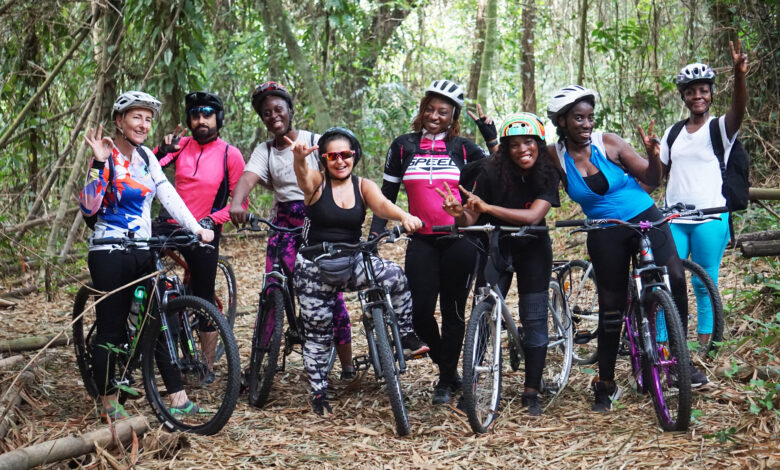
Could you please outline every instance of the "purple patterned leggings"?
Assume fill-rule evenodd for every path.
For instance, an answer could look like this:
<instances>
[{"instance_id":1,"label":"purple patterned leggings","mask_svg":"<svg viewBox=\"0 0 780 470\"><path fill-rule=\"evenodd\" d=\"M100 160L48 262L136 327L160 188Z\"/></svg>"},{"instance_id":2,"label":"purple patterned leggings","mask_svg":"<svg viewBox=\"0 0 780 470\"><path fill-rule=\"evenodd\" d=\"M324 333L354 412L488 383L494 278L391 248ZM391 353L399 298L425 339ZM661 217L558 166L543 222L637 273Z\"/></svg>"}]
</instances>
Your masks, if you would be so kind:
<instances>
[{"instance_id":1,"label":"purple patterned leggings","mask_svg":"<svg viewBox=\"0 0 780 470\"><path fill-rule=\"evenodd\" d=\"M270 272L273 265L272 254L278 245L280 248L281 260L291 272L294 272L296 257L300 244L300 238L290 234L277 233L268 238L266 258L266 272ZM273 223L281 227L292 228L302 226L305 218L305 205L302 201L277 202L277 212ZM343 297L343 293L338 293L333 314L334 340L337 345L347 344L351 343L351 327L349 315Z\"/></svg>"}]
</instances>

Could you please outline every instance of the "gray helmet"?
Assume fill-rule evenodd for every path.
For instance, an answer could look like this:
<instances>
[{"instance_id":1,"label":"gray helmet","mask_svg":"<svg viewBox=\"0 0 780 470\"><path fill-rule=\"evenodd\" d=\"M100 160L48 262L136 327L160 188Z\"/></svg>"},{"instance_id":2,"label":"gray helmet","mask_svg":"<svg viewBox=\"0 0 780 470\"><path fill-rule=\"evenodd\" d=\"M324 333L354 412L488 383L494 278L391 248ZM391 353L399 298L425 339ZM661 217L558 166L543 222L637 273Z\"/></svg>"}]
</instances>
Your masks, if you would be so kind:
<instances>
[{"instance_id":1,"label":"gray helmet","mask_svg":"<svg viewBox=\"0 0 780 470\"><path fill-rule=\"evenodd\" d=\"M676 78L676 86L681 93L686 89L689 84L700 81L709 83L712 87L716 74L714 71L709 65L701 63L693 63L687 65L681 69Z\"/></svg>"},{"instance_id":2,"label":"gray helmet","mask_svg":"<svg viewBox=\"0 0 780 470\"><path fill-rule=\"evenodd\" d=\"M131 108L143 108L152 111L154 117L156 118L160 111L161 107L161 102L156 99L152 96L142 91L128 91L121 94L116 100L113 106L113 114L122 113Z\"/></svg>"},{"instance_id":3,"label":"gray helmet","mask_svg":"<svg viewBox=\"0 0 780 470\"><path fill-rule=\"evenodd\" d=\"M547 114L549 119L557 126L557 117L568 111L575 103L584 99L589 99L594 103L598 96L596 92L578 85L570 85L555 92L553 96L550 100L547 107Z\"/></svg>"},{"instance_id":4,"label":"gray helmet","mask_svg":"<svg viewBox=\"0 0 780 470\"><path fill-rule=\"evenodd\" d=\"M426 94L432 93L435 94L440 95L454 102L454 103L458 109L462 108L465 99L463 90L460 86L453 82L448 80L434 80L425 91Z\"/></svg>"}]
</instances>

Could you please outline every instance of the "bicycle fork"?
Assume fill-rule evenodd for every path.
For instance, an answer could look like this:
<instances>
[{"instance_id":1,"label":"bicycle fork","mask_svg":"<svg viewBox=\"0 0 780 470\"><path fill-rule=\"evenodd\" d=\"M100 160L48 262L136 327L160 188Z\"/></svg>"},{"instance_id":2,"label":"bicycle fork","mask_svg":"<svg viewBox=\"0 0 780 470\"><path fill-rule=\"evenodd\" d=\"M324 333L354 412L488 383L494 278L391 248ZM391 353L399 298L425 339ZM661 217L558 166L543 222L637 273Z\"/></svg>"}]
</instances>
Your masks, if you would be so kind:
<instances>
[{"instance_id":1,"label":"bicycle fork","mask_svg":"<svg viewBox=\"0 0 780 470\"><path fill-rule=\"evenodd\" d=\"M384 320L386 324L390 329L390 337L398 365L399 374L404 374L406 370L406 364L395 312L392 307L391 299L389 293L380 287L376 287L358 292L358 294L363 314L362 318L366 332L370 358L378 378L382 376L381 372L382 370L376 345L374 335L372 332L375 328L384 328L386 325L379 325L375 324L371 312L374 307L384 308L385 312L385 316ZM370 298L384 300L369 300Z\"/></svg>"}]
</instances>

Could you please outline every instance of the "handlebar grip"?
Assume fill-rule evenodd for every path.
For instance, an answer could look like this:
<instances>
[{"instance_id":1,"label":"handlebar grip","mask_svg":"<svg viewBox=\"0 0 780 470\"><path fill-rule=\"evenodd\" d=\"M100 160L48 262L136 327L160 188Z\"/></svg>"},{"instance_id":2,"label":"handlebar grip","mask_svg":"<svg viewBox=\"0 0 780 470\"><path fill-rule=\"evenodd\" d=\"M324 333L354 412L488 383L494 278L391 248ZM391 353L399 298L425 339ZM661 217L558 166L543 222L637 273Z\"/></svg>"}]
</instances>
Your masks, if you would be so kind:
<instances>
[{"instance_id":1,"label":"handlebar grip","mask_svg":"<svg viewBox=\"0 0 780 470\"><path fill-rule=\"evenodd\" d=\"M701 210L701 211L703 215L707 215L725 213L729 212L729 208L724 206L722 207L706 208Z\"/></svg>"},{"instance_id":2,"label":"handlebar grip","mask_svg":"<svg viewBox=\"0 0 780 470\"><path fill-rule=\"evenodd\" d=\"M92 242L93 245L120 245L124 242L125 238L121 238L111 237L112 238L107 238L93 239Z\"/></svg>"},{"instance_id":3,"label":"handlebar grip","mask_svg":"<svg viewBox=\"0 0 780 470\"><path fill-rule=\"evenodd\" d=\"M452 224L450 225L438 225L432 226L432 232L452 232L456 230L456 225Z\"/></svg>"},{"instance_id":4,"label":"handlebar grip","mask_svg":"<svg viewBox=\"0 0 780 470\"><path fill-rule=\"evenodd\" d=\"M584 226L586 221L585 219L572 219L568 220L560 220L555 222L555 227L575 227Z\"/></svg>"},{"instance_id":5,"label":"handlebar grip","mask_svg":"<svg viewBox=\"0 0 780 470\"><path fill-rule=\"evenodd\" d=\"M527 231L533 233L546 233L550 230L549 229L546 225L541 225L543 226L527 226Z\"/></svg>"},{"instance_id":6,"label":"handlebar grip","mask_svg":"<svg viewBox=\"0 0 780 470\"><path fill-rule=\"evenodd\" d=\"M314 245L301 247L298 251L303 255L307 254L312 253L327 251L326 247L325 246L323 242L322 244L318 244Z\"/></svg>"}]
</instances>

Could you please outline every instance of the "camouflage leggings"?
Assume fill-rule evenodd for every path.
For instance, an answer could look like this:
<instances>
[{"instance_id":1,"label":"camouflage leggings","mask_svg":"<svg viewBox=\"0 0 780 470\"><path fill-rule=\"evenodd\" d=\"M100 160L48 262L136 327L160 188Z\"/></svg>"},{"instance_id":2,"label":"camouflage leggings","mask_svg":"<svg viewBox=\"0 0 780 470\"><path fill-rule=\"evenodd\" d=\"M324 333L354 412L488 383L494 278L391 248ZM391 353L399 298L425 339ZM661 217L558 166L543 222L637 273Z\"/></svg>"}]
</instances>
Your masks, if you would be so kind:
<instances>
[{"instance_id":1,"label":"camouflage leggings","mask_svg":"<svg viewBox=\"0 0 780 470\"><path fill-rule=\"evenodd\" d=\"M281 262L294 272L296 254L300 245L300 239L293 234L281 233L275 233L268 239L266 257L266 272L270 272L274 261L272 256L277 246L280 246L280 252ZM342 293L338 292L333 307L334 342L339 345L351 343L351 327L349 314L344 301ZM277 203L277 213L272 223L281 227L292 228L302 226L305 218L305 208L303 200Z\"/></svg>"},{"instance_id":2,"label":"camouflage leggings","mask_svg":"<svg viewBox=\"0 0 780 470\"><path fill-rule=\"evenodd\" d=\"M356 291L367 287L368 280L362 263L357 263L353 270L352 278L344 285L336 286L323 283L318 269L314 262L307 259L299 254L296 259L296 268L295 285L299 298L306 337L303 352L304 366L309 378L313 394L324 392L327 387L327 365L330 348L333 340L333 307L339 291ZM392 304L397 315L400 334L404 337L413 332L411 314L412 303L406 277L398 264L373 256L371 260L376 276L377 283L389 290Z\"/></svg>"}]
</instances>

